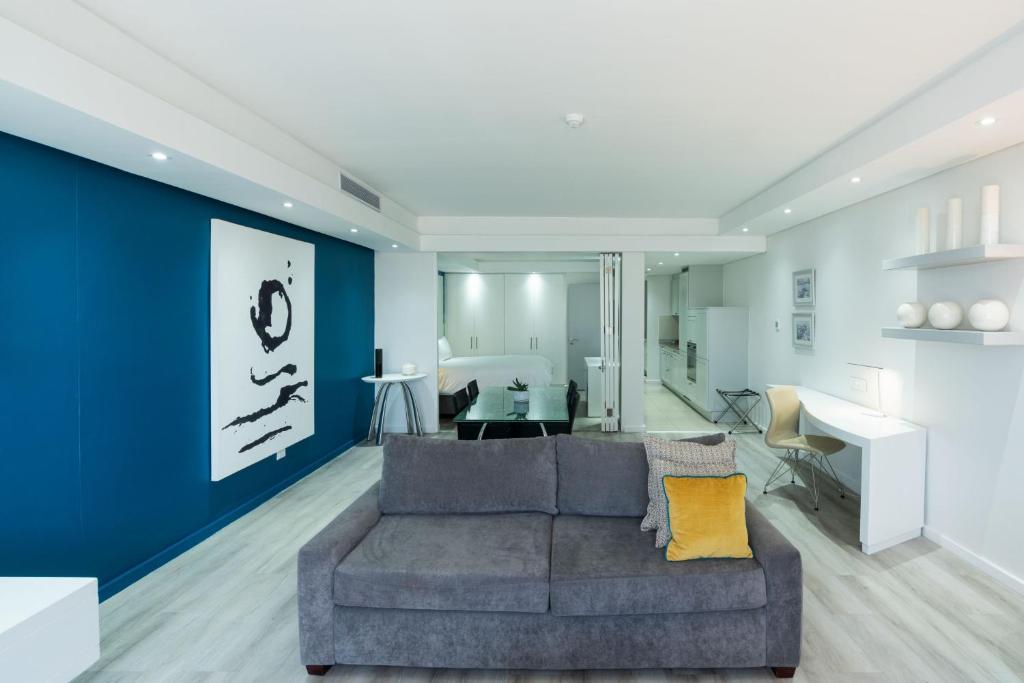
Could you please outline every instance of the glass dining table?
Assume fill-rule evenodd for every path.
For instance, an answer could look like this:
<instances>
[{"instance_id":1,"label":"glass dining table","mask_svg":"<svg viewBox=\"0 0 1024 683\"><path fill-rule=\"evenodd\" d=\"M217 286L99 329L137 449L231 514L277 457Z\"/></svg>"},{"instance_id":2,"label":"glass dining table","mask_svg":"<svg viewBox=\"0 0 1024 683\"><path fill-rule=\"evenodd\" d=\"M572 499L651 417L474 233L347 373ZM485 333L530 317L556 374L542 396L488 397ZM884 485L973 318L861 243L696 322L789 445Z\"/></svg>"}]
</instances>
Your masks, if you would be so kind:
<instances>
[{"instance_id":1,"label":"glass dining table","mask_svg":"<svg viewBox=\"0 0 1024 683\"><path fill-rule=\"evenodd\" d=\"M496 438L498 434L505 437L520 436L546 436L550 433L568 432L569 420L566 390L565 386L550 386L529 389L529 401L525 405L513 402L513 392L499 386L483 387L477 398L453 418L458 431L458 439L483 439L489 425L491 426L491 438Z\"/></svg>"}]
</instances>

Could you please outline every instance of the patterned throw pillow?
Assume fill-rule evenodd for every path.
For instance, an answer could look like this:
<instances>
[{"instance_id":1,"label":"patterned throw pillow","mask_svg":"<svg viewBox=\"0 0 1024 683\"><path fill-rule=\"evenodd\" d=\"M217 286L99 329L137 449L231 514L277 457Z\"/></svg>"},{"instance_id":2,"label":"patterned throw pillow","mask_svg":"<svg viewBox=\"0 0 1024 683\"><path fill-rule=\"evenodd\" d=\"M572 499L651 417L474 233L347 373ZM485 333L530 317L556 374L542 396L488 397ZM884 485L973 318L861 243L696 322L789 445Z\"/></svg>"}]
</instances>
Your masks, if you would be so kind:
<instances>
[{"instance_id":1,"label":"patterned throw pillow","mask_svg":"<svg viewBox=\"0 0 1024 683\"><path fill-rule=\"evenodd\" d=\"M690 442L672 442L648 435L644 439L648 463L648 491L649 501L646 515L640 524L643 531L657 530L655 547L662 548L668 544L671 536L667 520L667 504L662 482L664 476L723 476L733 474L736 470L735 453L736 441L728 440L716 446L706 446Z\"/></svg>"}]
</instances>

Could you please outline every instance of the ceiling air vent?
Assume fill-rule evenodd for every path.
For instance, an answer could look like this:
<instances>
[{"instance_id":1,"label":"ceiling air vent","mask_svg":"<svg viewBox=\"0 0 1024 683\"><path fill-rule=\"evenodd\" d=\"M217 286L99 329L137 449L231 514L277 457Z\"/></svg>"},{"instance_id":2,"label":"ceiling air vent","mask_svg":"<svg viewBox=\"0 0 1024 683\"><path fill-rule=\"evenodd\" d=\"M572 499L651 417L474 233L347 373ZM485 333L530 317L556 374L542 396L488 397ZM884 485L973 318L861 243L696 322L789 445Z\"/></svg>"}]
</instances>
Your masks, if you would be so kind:
<instances>
[{"instance_id":1,"label":"ceiling air vent","mask_svg":"<svg viewBox=\"0 0 1024 683\"><path fill-rule=\"evenodd\" d=\"M379 212L380 210L380 196L343 174L340 174L340 184L341 190L349 194Z\"/></svg>"}]
</instances>

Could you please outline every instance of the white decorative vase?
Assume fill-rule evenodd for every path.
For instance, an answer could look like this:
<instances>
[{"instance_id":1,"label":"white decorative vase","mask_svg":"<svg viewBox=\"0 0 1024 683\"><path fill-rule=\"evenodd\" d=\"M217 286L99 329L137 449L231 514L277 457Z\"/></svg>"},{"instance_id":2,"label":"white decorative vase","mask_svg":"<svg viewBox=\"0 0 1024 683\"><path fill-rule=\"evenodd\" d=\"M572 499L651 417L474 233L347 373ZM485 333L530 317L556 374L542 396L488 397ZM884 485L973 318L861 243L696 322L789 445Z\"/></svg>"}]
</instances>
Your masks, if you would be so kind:
<instances>
[{"instance_id":1,"label":"white decorative vase","mask_svg":"<svg viewBox=\"0 0 1024 683\"><path fill-rule=\"evenodd\" d=\"M927 318L927 309L921 302L908 302L900 305L897 310L897 318L902 327L907 328L918 328L922 326Z\"/></svg>"},{"instance_id":2,"label":"white decorative vase","mask_svg":"<svg viewBox=\"0 0 1024 683\"><path fill-rule=\"evenodd\" d=\"M415 364L411 363L404 363L401 368L401 374L405 376L410 376L416 373L417 368Z\"/></svg>"},{"instance_id":3,"label":"white decorative vase","mask_svg":"<svg viewBox=\"0 0 1024 683\"><path fill-rule=\"evenodd\" d=\"M942 301L934 304L929 308L928 315L928 320L934 328L942 330L950 330L959 326L963 319L963 311L960 305L955 302L949 301Z\"/></svg>"},{"instance_id":4,"label":"white decorative vase","mask_svg":"<svg viewBox=\"0 0 1024 683\"><path fill-rule=\"evenodd\" d=\"M930 212L927 207L922 207L916 210L915 219L916 241L916 250L917 254L924 254L929 253L931 246L931 235Z\"/></svg>"},{"instance_id":5,"label":"white decorative vase","mask_svg":"<svg viewBox=\"0 0 1024 683\"><path fill-rule=\"evenodd\" d=\"M983 299L972 305L968 312L968 320L972 327L981 331L1000 331L1006 327L1010 318L1010 312L1008 308L1003 302L992 299Z\"/></svg>"},{"instance_id":6,"label":"white decorative vase","mask_svg":"<svg viewBox=\"0 0 1024 683\"><path fill-rule=\"evenodd\" d=\"M947 223L946 250L958 249L962 247L962 219L963 209L962 198L950 198L947 203Z\"/></svg>"},{"instance_id":7,"label":"white decorative vase","mask_svg":"<svg viewBox=\"0 0 1024 683\"><path fill-rule=\"evenodd\" d=\"M981 203L982 207L979 243L983 245L999 244L1000 190L999 185L987 185L982 187Z\"/></svg>"},{"instance_id":8,"label":"white decorative vase","mask_svg":"<svg viewBox=\"0 0 1024 683\"><path fill-rule=\"evenodd\" d=\"M529 391L513 391L512 395L514 403L528 403L529 399Z\"/></svg>"}]
</instances>

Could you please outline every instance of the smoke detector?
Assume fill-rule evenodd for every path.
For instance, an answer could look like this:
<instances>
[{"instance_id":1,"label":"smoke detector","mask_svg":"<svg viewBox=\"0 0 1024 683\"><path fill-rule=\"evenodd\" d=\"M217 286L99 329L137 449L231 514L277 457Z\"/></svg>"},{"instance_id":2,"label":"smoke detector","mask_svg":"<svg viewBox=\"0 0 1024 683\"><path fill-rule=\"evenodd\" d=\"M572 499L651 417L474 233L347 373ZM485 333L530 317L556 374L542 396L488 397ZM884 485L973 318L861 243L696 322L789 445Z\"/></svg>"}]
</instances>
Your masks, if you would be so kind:
<instances>
[{"instance_id":1,"label":"smoke detector","mask_svg":"<svg viewBox=\"0 0 1024 683\"><path fill-rule=\"evenodd\" d=\"M566 124L571 128L575 129L580 127L583 125L585 118L583 114L579 113L570 113L565 115L565 120Z\"/></svg>"}]
</instances>

